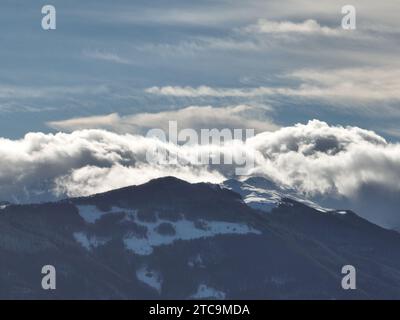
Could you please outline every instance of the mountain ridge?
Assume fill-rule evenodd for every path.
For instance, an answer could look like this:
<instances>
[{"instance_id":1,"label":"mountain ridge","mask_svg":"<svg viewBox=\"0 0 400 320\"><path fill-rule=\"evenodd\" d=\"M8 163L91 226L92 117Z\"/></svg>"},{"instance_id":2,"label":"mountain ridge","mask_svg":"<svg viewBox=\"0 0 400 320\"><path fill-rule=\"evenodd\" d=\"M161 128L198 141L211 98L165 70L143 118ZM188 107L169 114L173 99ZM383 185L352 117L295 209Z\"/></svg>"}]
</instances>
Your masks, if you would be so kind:
<instances>
[{"instance_id":1,"label":"mountain ridge","mask_svg":"<svg viewBox=\"0 0 400 320\"><path fill-rule=\"evenodd\" d=\"M65 199L57 202L28 205L10 205L0 210L0 255L6 265L0 266L1 276L0 297L4 298L75 299L187 299L199 297L213 299L321 299L400 298L397 288L400 282L400 235L377 226L349 211L336 211L322 212L294 199L282 197L270 211L249 207L240 195L222 186L204 183L193 184L174 178L168 177L154 180L144 185L127 187L87 197ZM58 288L53 293L40 289L41 265L54 264L58 273ZM341 266L354 263L358 271L358 290L345 291L341 287Z\"/></svg>"}]
</instances>

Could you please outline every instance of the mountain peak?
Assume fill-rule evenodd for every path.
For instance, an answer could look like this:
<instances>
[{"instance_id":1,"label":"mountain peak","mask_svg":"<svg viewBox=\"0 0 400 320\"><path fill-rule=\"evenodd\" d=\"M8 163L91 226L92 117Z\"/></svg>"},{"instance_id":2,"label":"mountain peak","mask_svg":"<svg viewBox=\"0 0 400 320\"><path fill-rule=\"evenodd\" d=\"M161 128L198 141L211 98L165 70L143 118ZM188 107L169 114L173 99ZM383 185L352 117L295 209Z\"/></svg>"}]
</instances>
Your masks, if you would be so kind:
<instances>
[{"instance_id":1,"label":"mountain peak","mask_svg":"<svg viewBox=\"0 0 400 320\"><path fill-rule=\"evenodd\" d=\"M164 177L152 180L142 185L126 187L98 194L88 197L83 197L65 200L76 205L93 205L107 211L112 209L112 207L128 208L140 210L177 211L193 216L205 215L209 217L225 216L230 220L234 220L240 217L240 212L246 212L250 209L244 204L240 195L232 191L214 184L202 183L192 184L183 180L173 177ZM239 213L236 218L231 208L239 209Z\"/></svg>"}]
</instances>

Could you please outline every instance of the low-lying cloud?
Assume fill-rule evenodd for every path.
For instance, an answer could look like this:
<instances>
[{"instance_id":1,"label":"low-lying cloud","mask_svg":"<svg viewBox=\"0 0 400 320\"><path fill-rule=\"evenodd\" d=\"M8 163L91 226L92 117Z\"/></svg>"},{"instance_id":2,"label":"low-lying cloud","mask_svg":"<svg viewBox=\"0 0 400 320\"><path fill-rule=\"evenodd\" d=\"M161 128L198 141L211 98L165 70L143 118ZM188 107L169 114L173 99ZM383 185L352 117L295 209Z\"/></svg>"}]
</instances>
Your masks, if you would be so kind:
<instances>
[{"instance_id":1,"label":"low-lying cloud","mask_svg":"<svg viewBox=\"0 0 400 320\"><path fill-rule=\"evenodd\" d=\"M15 201L33 201L51 196L74 196L87 195L129 185L140 184L154 178L171 175L192 182L204 181L218 183L225 179L234 177L233 165L189 164L179 161L174 164L164 164L150 163L146 160L146 153L155 148L163 148L171 152L178 152L179 156L190 158L190 153L206 152L211 148L219 150L221 154L246 153L254 160L254 167L248 170L248 175L263 176L278 183L292 187L310 196L338 197L352 201L365 200L365 195L368 190L368 201L383 201L382 193L376 200L369 190L385 190L393 204L394 194L400 193L400 144L389 143L383 138L373 132L354 127L330 126L326 123L314 120L307 123L283 128L273 132L265 132L248 139L245 143L207 146L191 145L179 146L152 138L137 135L113 133L105 130L78 130L71 133L46 134L40 133L30 133L20 140L0 139L0 199ZM381 207L380 212L368 213L370 219L386 224L400 224L400 218L393 206L389 208Z\"/></svg>"}]
</instances>

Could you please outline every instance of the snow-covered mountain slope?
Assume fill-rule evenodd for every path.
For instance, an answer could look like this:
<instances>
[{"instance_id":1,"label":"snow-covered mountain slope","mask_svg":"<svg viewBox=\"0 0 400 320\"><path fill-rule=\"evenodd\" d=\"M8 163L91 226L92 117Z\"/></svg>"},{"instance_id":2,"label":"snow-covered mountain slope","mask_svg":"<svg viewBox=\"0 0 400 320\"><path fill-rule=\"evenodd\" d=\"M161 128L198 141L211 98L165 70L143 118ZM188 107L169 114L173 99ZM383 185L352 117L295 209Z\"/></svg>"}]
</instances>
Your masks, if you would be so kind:
<instances>
[{"instance_id":1,"label":"snow-covered mountain slope","mask_svg":"<svg viewBox=\"0 0 400 320\"><path fill-rule=\"evenodd\" d=\"M253 208L268 212L277 207L286 199L290 199L300 203L304 204L321 212L327 212L334 211L334 209L326 208L307 198L293 189L279 186L273 182L261 177L251 177L244 181L241 181L233 179L227 180L222 183L222 186L240 194L243 198L246 204ZM345 211L337 211L340 212L345 213Z\"/></svg>"},{"instance_id":2,"label":"snow-covered mountain slope","mask_svg":"<svg viewBox=\"0 0 400 320\"><path fill-rule=\"evenodd\" d=\"M269 213L249 207L239 194L218 185L189 183L170 177L151 181L143 185L124 188L88 197L69 199L52 203L25 205L7 205L0 210L0 298L143 299L325 299L384 298L400 299L400 234L378 227L349 211L345 215L334 211L324 214L309 205L290 198L282 198ZM341 287L342 265L351 264L357 267L357 290L344 291ZM57 273L57 290L47 291L41 289L41 267L49 264L55 266Z\"/></svg>"}]
</instances>

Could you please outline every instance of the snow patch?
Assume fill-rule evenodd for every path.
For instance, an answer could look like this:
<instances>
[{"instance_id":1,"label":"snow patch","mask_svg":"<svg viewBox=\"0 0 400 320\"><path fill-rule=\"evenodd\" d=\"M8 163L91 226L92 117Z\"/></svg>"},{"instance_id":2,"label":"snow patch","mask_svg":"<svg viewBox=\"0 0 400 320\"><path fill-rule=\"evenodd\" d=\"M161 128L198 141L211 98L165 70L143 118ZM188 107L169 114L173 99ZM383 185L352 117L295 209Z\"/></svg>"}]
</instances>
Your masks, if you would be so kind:
<instances>
[{"instance_id":1,"label":"snow patch","mask_svg":"<svg viewBox=\"0 0 400 320\"><path fill-rule=\"evenodd\" d=\"M99 210L96 206L90 205L83 205L81 206L77 206L79 213L79 214L87 223L91 223L92 224L96 222L98 220L104 215L107 213Z\"/></svg>"},{"instance_id":2,"label":"snow patch","mask_svg":"<svg viewBox=\"0 0 400 320\"><path fill-rule=\"evenodd\" d=\"M204 284L200 284L198 288L196 293L191 296L190 298L195 299L209 299L224 300L226 296L227 295L223 292L208 286Z\"/></svg>"},{"instance_id":3,"label":"snow patch","mask_svg":"<svg viewBox=\"0 0 400 320\"><path fill-rule=\"evenodd\" d=\"M225 234L261 234L261 232L251 227L244 223L236 223L217 221L204 221L206 224L206 228L199 229L195 226L194 222L184 219L179 220L175 222L168 221L163 219L159 219L155 222L143 222L139 220L135 214L131 214L130 216L136 224L144 226L147 228L147 237L143 238L139 238L131 233L126 234L123 241L127 249L128 249L139 255L148 255L152 254L154 247L171 244L176 241L181 240L191 240L207 238ZM160 224L166 222L174 226L175 230L175 234L171 235L168 234L162 235L157 232L157 228ZM135 216L134 220L132 217Z\"/></svg>"},{"instance_id":4,"label":"snow patch","mask_svg":"<svg viewBox=\"0 0 400 320\"><path fill-rule=\"evenodd\" d=\"M188 262L188 266L192 268L196 267L199 268L205 268L205 266L203 262L203 260L200 254L198 254L194 257L190 258Z\"/></svg>"},{"instance_id":5,"label":"snow patch","mask_svg":"<svg viewBox=\"0 0 400 320\"><path fill-rule=\"evenodd\" d=\"M109 211L103 211L99 210L96 206L92 205L80 205L76 206L79 212L79 215L88 223L93 224L100 219L105 215L113 213L123 212L126 210L125 209L114 207Z\"/></svg>"},{"instance_id":6,"label":"snow patch","mask_svg":"<svg viewBox=\"0 0 400 320\"><path fill-rule=\"evenodd\" d=\"M320 212L326 213L332 210L332 209L325 208L316 203L305 198L300 194L294 190L283 187L276 186L275 189L265 189L258 187L252 185L245 182L240 182L240 187L232 188L228 185L222 185L230 189L239 192L242 196L246 204L251 207L255 209L259 209L266 212L269 212L283 202L285 198L290 199L308 206ZM284 203L287 205L292 205L287 202Z\"/></svg>"},{"instance_id":7,"label":"snow patch","mask_svg":"<svg viewBox=\"0 0 400 320\"><path fill-rule=\"evenodd\" d=\"M162 285L162 278L160 273L156 271L152 270L151 271L148 267L144 267L136 271L136 275L137 279L154 289L160 294L161 293Z\"/></svg>"},{"instance_id":8,"label":"snow patch","mask_svg":"<svg viewBox=\"0 0 400 320\"><path fill-rule=\"evenodd\" d=\"M82 245L85 249L89 251L102 245L106 244L106 243L111 240L107 238L102 238L94 236L88 236L86 233L82 232L74 232L73 235L76 241Z\"/></svg>"}]
</instances>

